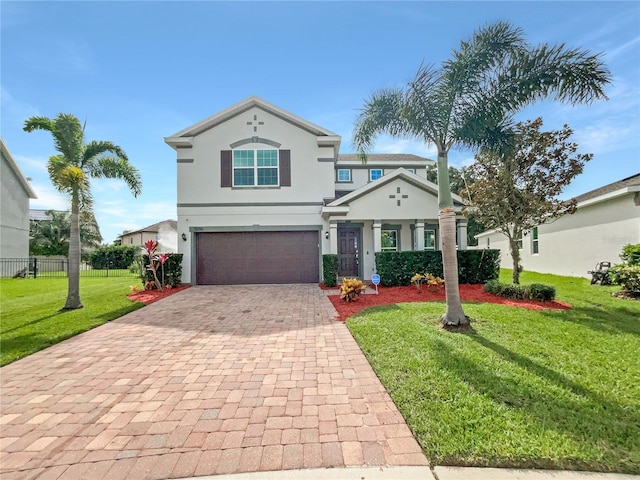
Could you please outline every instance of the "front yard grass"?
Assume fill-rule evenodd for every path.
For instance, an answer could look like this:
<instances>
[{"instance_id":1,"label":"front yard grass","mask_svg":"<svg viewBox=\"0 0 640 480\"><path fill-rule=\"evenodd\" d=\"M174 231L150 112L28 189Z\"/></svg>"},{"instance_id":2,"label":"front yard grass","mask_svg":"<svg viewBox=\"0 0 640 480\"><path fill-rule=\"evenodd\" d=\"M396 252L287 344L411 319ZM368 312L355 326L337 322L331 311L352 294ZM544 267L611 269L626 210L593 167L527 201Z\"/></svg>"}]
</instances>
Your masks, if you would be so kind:
<instances>
[{"instance_id":1,"label":"front yard grass","mask_svg":"<svg viewBox=\"0 0 640 480\"><path fill-rule=\"evenodd\" d=\"M126 296L132 283L132 278L111 277L107 278L87 278L81 277L80 284L81 299L85 308L64 312L58 310L64 306L67 292L67 278L6 279L0 279L0 364L5 365L68 338L112 320L143 306L144 304L130 301Z\"/></svg>"},{"instance_id":2,"label":"front yard grass","mask_svg":"<svg viewBox=\"0 0 640 480\"><path fill-rule=\"evenodd\" d=\"M474 319L475 334L452 334L439 327L439 316L445 311L442 303L410 303L372 308L348 319L348 326L417 438L432 465L462 465L606 471L640 474L640 302L613 298L609 295L619 287L591 286L586 279L542 275L524 272L521 283L537 282L555 285L558 299L573 304L573 309L565 311L533 311L515 307L465 303L465 312ZM511 271L501 273L501 281L509 282Z\"/></svg>"}]
</instances>

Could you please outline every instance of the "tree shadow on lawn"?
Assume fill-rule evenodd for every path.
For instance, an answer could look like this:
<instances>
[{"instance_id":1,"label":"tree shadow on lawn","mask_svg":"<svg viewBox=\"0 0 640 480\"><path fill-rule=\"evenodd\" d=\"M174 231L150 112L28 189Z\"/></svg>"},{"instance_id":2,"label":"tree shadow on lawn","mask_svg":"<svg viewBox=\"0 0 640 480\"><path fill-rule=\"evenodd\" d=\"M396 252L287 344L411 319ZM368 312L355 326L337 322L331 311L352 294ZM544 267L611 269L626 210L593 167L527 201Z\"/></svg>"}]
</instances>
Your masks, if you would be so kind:
<instances>
[{"instance_id":1,"label":"tree shadow on lawn","mask_svg":"<svg viewBox=\"0 0 640 480\"><path fill-rule=\"evenodd\" d=\"M2 329L1 332L4 335L11 332L25 328L25 327L33 325L63 314L67 312L60 311L56 311L58 312L48 315L44 316L26 323L21 324L15 327L7 329Z\"/></svg>"},{"instance_id":2,"label":"tree shadow on lawn","mask_svg":"<svg viewBox=\"0 0 640 480\"><path fill-rule=\"evenodd\" d=\"M611 308L606 306L595 305L591 307L573 307L571 310L563 311L541 310L539 313L549 318L564 322L571 322L591 329L595 331L612 334L627 333L640 336L640 329L639 312L623 306Z\"/></svg>"},{"instance_id":3,"label":"tree shadow on lawn","mask_svg":"<svg viewBox=\"0 0 640 480\"><path fill-rule=\"evenodd\" d=\"M521 410L524 415L535 418L537 423L547 429L571 436L577 444L588 444L588 449L600 453L594 460L571 458L522 458L511 465L541 468L585 469L603 471L609 471L613 462L617 471L640 473L640 467L633 460L632 452L640 448L637 427L640 423L640 415L630 409L625 409L617 403L576 383L560 373L512 351L477 334L464 335L509 362L573 394L560 396L535 384L529 384L524 377L504 378L493 373L495 366L487 363L485 367L454 351L444 341L433 339L432 348L435 358L443 370L454 373L462 381L481 394L489 397L497 403ZM576 412L584 412L588 408L589 414L576 415ZM615 452L615 457L610 456L610 452ZM587 417L590 424L584 424ZM501 460L500 465L506 466Z\"/></svg>"}]
</instances>

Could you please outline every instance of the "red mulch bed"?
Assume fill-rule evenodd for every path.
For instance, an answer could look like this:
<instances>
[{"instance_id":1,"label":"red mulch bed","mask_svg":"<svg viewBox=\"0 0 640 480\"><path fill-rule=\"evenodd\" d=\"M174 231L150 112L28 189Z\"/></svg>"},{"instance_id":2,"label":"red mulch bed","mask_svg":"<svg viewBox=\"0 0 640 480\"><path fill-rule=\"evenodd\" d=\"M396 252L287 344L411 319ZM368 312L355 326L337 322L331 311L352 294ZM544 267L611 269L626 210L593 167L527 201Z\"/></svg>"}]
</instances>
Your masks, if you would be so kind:
<instances>
[{"instance_id":1,"label":"red mulch bed","mask_svg":"<svg viewBox=\"0 0 640 480\"><path fill-rule=\"evenodd\" d=\"M184 290L190 287L190 285L182 285L177 287L168 289L164 288L162 292L156 289L152 290L143 290L129 294L127 297L132 300L140 302L148 305L164 298L173 294Z\"/></svg>"},{"instance_id":2,"label":"red mulch bed","mask_svg":"<svg viewBox=\"0 0 640 480\"><path fill-rule=\"evenodd\" d=\"M424 288L419 293L414 285L410 286L392 287L378 287L378 295L369 293L361 295L353 302L347 302L341 299L338 293L328 297L336 309L339 315L339 319L343 321L364 309L372 306L408 302L445 301L445 289L436 293L428 291ZM490 303L513 306L534 310L548 309L565 310L572 308L569 304L557 301L544 302L525 300L508 299L491 294L483 290L483 285L476 285L462 284L460 288L461 301ZM376 288L369 286L366 292L370 292Z\"/></svg>"}]
</instances>

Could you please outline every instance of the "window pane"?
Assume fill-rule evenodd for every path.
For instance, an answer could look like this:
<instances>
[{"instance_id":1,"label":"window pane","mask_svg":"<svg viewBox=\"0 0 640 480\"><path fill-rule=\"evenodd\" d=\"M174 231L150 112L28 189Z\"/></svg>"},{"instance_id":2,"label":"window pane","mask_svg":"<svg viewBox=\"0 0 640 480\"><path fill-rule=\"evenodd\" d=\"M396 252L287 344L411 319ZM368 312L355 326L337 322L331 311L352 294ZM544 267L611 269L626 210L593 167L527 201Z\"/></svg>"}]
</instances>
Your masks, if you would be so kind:
<instances>
[{"instance_id":1,"label":"window pane","mask_svg":"<svg viewBox=\"0 0 640 480\"><path fill-rule=\"evenodd\" d=\"M351 170L347 169L339 169L338 172L338 181L341 182L347 182L351 180Z\"/></svg>"},{"instance_id":2,"label":"window pane","mask_svg":"<svg viewBox=\"0 0 640 480\"><path fill-rule=\"evenodd\" d=\"M379 179L382 175L382 169L373 169L371 170L370 171L370 180L373 181Z\"/></svg>"},{"instance_id":3,"label":"window pane","mask_svg":"<svg viewBox=\"0 0 640 480\"><path fill-rule=\"evenodd\" d=\"M393 251L397 250L397 230L383 230L381 233L381 246L383 251L389 250Z\"/></svg>"},{"instance_id":4,"label":"window pane","mask_svg":"<svg viewBox=\"0 0 640 480\"><path fill-rule=\"evenodd\" d=\"M277 150L257 150L257 166L270 166L277 167L278 163L277 162Z\"/></svg>"},{"instance_id":5,"label":"window pane","mask_svg":"<svg viewBox=\"0 0 640 480\"><path fill-rule=\"evenodd\" d=\"M254 164L254 154L253 150L234 150L233 163L235 167L252 167Z\"/></svg>"},{"instance_id":6,"label":"window pane","mask_svg":"<svg viewBox=\"0 0 640 480\"><path fill-rule=\"evenodd\" d=\"M254 169L245 169L235 168L234 171L234 185L241 186L254 185Z\"/></svg>"},{"instance_id":7,"label":"window pane","mask_svg":"<svg viewBox=\"0 0 640 480\"><path fill-rule=\"evenodd\" d=\"M258 168L258 185L278 185L278 168Z\"/></svg>"},{"instance_id":8,"label":"window pane","mask_svg":"<svg viewBox=\"0 0 640 480\"><path fill-rule=\"evenodd\" d=\"M427 250L435 250L436 248L436 243L435 230L425 230L424 239L424 243L426 251Z\"/></svg>"}]
</instances>

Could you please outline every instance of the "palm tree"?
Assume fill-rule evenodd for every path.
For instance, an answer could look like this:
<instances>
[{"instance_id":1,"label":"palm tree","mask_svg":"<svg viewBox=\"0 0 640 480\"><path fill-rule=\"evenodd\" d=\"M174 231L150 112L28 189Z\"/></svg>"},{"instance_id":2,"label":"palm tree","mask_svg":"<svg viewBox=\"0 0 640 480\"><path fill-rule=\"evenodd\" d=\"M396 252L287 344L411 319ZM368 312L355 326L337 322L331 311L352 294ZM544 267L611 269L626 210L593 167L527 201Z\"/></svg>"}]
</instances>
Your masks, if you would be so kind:
<instances>
[{"instance_id":1,"label":"palm tree","mask_svg":"<svg viewBox=\"0 0 640 480\"><path fill-rule=\"evenodd\" d=\"M360 112L354 128L353 141L364 162L377 134L415 138L435 146L438 152L437 165L439 213L446 292L446 311L441 320L446 328L467 327L469 320L463 312L459 294L457 258L455 242L455 214L449 185L448 152L453 146L466 147L475 150L504 148L510 143L515 114L537 101L550 98L571 104L589 103L597 99L607 99L603 89L610 81L610 73L598 56L582 50L567 48L563 45L541 45L532 47L526 43L522 30L502 21L486 26L475 32L470 40L462 42L451 58L438 69L431 66L421 66L413 80L403 89L384 89L373 93Z\"/></svg>"},{"instance_id":2,"label":"palm tree","mask_svg":"<svg viewBox=\"0 0 640 480\"><path fill-rule=\"evenodd\" d=\"M60 154L50 157L47 167L53 185L58 190L69 195L71 200L71 223L69 243L68 293L65 305L62 310L82 308L79 289L80 241L79 216L80 212L90 213L92 209L92 198L90 186L90 178L116 178L124 180L135 197L141 193L141 180L138 170L130 164L125 153L119 146L107 141L96 141L84 142L84 128L74 115L61 113L54 119L43 117L32 117L26 120L24 126L24 131L44 130L50 132L53 137L55 148Z\"/></svg>"},{"instance_id":3,"label":"palm tree","mask_svg":"<svg viewBox=\"0 0 640 480\"><path fill-rule=\"evenodd\" d=\"M30 255L60 255L68 257L70 233L71 227L70 212L64 211L47 210L45 214L49 218L41 220L30 220ZM79 217L79 231L81 246L81 258L85 258L92 250L100 246L103 239L100 233L99 227L93 214L80 211Z\"/></svg>"}]
</instances>

